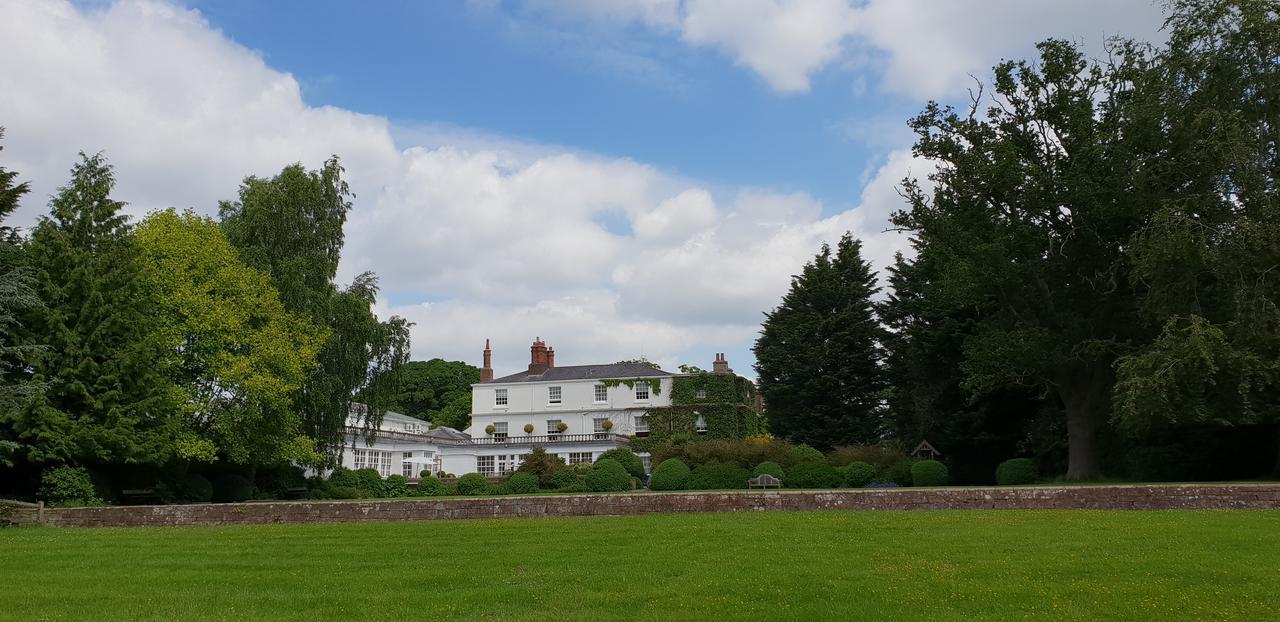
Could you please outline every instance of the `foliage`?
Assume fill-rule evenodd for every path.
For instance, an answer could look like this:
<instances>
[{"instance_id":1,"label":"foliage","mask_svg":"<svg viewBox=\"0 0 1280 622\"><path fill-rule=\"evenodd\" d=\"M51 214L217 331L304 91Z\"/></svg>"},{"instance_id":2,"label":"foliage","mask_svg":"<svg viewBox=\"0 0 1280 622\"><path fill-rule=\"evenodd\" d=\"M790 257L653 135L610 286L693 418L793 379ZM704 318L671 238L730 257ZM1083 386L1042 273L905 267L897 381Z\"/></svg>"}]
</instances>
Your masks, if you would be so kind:
<instances>
[{"instance_id":1,"label":"foliage","mask_svg":"<svg viewBox=\"0 0 1280 622\"><path fill-rule=\"evenodd\" d=\"M407 478L399 474L394 474L387 477L382 483L382 497L394 498L410 496L411 492L407 484Z\"/></svg>"},{"instance_id":2,"label":"foliage","mask_svg":"<svg viewBox=\"0 0 1280 622\"><path fill-rule=\"evenodd\" d=\"M531 473L521 472L517 472L512 475L505 484L507 491L513 494L526 494L538 492L540 485L539 478Z\"/></svg>"},{"instance_id":3,"label":"foliage","mask_svg":"<svg viewBox=\"0 0 1280 622\"><path fill-rule=\"evenodd\" d=\"M178 454L184 389L174 384L166 350L143 287L137 249L121 203L110 198L115 181L113 170L101 155L82 156L71 172L71 180L50 200L50 212L38 223L26 248L43 307L30 308L22 321L23 340L48 346L29 360L30 380L46 384L45 390L29 399L21 410L0 414L17 444L20 457L33 463L52 462L162 464Z\"/></svg>"},{"instance_id":4,"label":"foliage","mask_svg":"<svg viewBox=\"0 0 1280 622\"><path fill-rule=\"evenodd\" d=\"M318 353L317 367L292 399L302 419L302 432L324 448L338 447L349 415L356 414L368 429L376 428L393 397L399 394L399 373L408 358L409 324L397 316L380 322L372 310L378 290L376 275L365 272L344 289L334 283L344 239L343 229L350 207L350 193L337 157L332 157L317 171L307 171L300 164L290 165L274 178L247 177L240 188L238 202L221 201L219 209L225 234L247 264L269 274L280 295L285 309L327 329L330 334Z\"/></svg>"},{"instance_id":5,"label":"foliage","mask_svg":"<svg viewBox=\"0 0 1280 622\"><path fill-rule=\"evenodd\" d=\"M708 462L693 469L687 482L687 489L692 490L745 489L752 475L750 470L733 463Z\"/></svg>"},{"instance_id":6,"label":"foliage","mask_svg":"<svg viewBox=\"0 0 1280 622\"><path fill-rule=\"evenodd\" d=\"M766 412L771 432L790 440L823 448L852 443L871 443L880 438L882 431L880 402L886 385L880 363L883 331L875 317L871 298L879 291L872 267L861 257L861 243L846 232L833 252L827 244L793 281L781 304L767 315L759 338L754 347L760 390L769 406Z\"/></svg>"},{"instance_id":7,"label":"foliage","mask_svg":"<svg viewBox=\"0 0 1280 622\"><path fill-rule=\"evenodd\" d=\"M388 397L388 408L397 412L430 421L437 427L442 426L464 429L469 425L469 421L464 424L451 415L442 420L440 416L452 402L465 400L468 417L470 413L471 385L479 382L479 368L461 361L446 361L437 357L426 361L410 361L399 370L399 389Z\"/></svg>"},{"instance_id":8,"label":"foliage","mask_svg":"<svg viewBox=\"0 0 1280 622\"><path fill-rule=\"evenodd\" d=\"M542 447L534 447L517 468L517 473L527 473L535 476L541 486L552 488L559 487L554 484L556 476L565 468L565 463L558 455L549 453Z\"/></svg>"},{"instance_id":9,"label":"foliage","mask_svg":"<svg viewBox=\"0 0 1280 622\"><path fill-rule=\"evenodd\" d=\"M20 317L42 307L29 266L25 265L24 250L19 243L15 229L1 224L19 207L19 199L29 191L28 182L16 183L17 173L0 167L0 466L12 463L12 456L19 448L18 442L8 439L3 424L29 399L43 390L44 386L23 373L40 347L21 343L21 330ZM4 128L0 126L0 139L3 139Z\"/></svg>"},{"instance_id":10,"label":"foliage","mask_svg":"<svg viewBox=\"0 0 1280 622\"><path fill-rule=\"evenodd\" d=\"M645 474L642 459L628 448L622 447L617 447L602 452L596 461L610 459L615 460L621 464L632 477L643 478Z\"/></svg>"},{"instance_id":11,"label":"foliage","mask_svg":"<svg viewBox=\"0 0 1280 622\"><path fill-rule=\"evenodd\" d=\"M752 472L752 476L758 476L764 474L772 475L784 481L786 480L786 472L777 462L763 462L755 467Z\"/></svg>"},{"instance_id":12,"label":"foliage","mask_svg":"<svg viewBox=\"0 0 1280 622\"><path fill-rule=\"evenodd\" d=\"M842 483L844 479L837 469L826 462L801 462L789 468L787 472L788 476L784 483L788 488L836 488Z\"/></svg>"},{"instance_id":13,"label":"foliage","mask_svg":"<svg viewBox=\"0 0 1280 622\"><path fill-rule=\"evenodd\" d=\"M907 460L882 467L877 469L876 477L876 481L886 483L892 483L898 486L911 486L913 482L912 473L912 461Z\"/></svg>"},{"instance_id":14,"label":"foliage","mask_svg":"<svg viewBox=\"0 0 1280 622\"><path fill-rule=\"evenodd\" d=\"M210 478L213 488L212 501L220 503L231 502L244 502L253 498L255 488L253 482L241 475L236 473L225 472L214 475Z\"/></svg>"},{"instance_id":15,"label":"foliage","mask_svg":"<svg viewBox=\"0 0 1280 622\"><path fill-rule=\"evenodd\" d=\"M770 461L788 465L794 463L789 450L793 447L789 442L772 439L762 442L746 439L712 439L700 441L678 443L667 441L651 448L651 459L655 464L670 458L679 458L685 463L694 467L711 462L725 462L747 467Z\"/></svg>"},{"instance_id":16,"label":"foliage","mask_svg":"<svg viewBox=\"0 0 1280 622\"><path fill-rule=\"evenodd\" d=\"M587 490L585 482L586 470L578 468L584 465L576 465L573 467L566 467L556 470L551 477L550 487L562 492L586 492Z\"/></svg>"},{"instance_id":17,"label":"foliage","mask_svg":"<svg viewBox=\"0 0 1280 622\"><path fill-rule=\"evenodd\" d=\"M587 473L585 483L588 489L593 492L603 492L626 491L632 489L632 480L625 467L615 459L604 459L596 462Z\"/></svg>"},{"instance_id":18,"label":"foliage","mask_svg":"<svg viewBox=\"0 0 1280 622\"><path fill-rule=\"evenodd\" d=\"M691 472L688 466L678 458L669 458L659 463L654 469L650 477L649 486L650 490L661 491L682 490L687 489Z\"/></svg>"},{"instance_id":19,"label":"foliage","mask_svg":"<svg viewBox=\"0 0 1280 622\"><path fill-rule=\"evenodd\" d=\"M271 464L318 461L313 441L302 435L301 422L292 405L291 395L303 385L326 334L311 323L287 313L268 277L242 263L216 223L188 211L181 214L171 209L151 213L135 233L142 267L140 278L158 321L153 333L176 359L170 367L182 392L183 438L179 447L180 458L208 461L218 458L234 463Z\"/></svg>"},{"instance_id":20,"label":"foliage","mask_svg":"<svg viewBox=\"0 0 1280 622\"><path fill-rule=\"evenodd\" d=\"M609 388L615 388L619 386L626 386L633 390L637 384L645 384L649 385L650 393L655 396L659 395L661 391L661 378L656 377L652 378L645 377L645 378L611 379L604 379L597 381ZM644 363L657 369L656 364ZM638 362L636 361L623 361L619 363Z\"/></svg>"},{"instance_id":21,"label":"foliage","mask_svg":"<svg viewBox=\"0 0 1280 622\"><path fill-rule=\"evenodd\" d=\"M456 481L455 486L458 495L482 495L487 493L489 488L489 484L484 476L478 473L469 473L462 476Z\"/></svg>"},{"instance_id":22,"label":"foliage","mask_svg":"<svg viewBox=\"0 0 1280 622\"><path fill-rule=\"evenodd\" d=\"M82 467L61 465L46 469L42 475L39 498L52 507L94 506L103 503L98 498L88 472Z\"/></svg>"},{"instance_id":23,"label":"foliage","mask_svg":"<svg viewBox=\"0 0 1280 622\"><path fill-rule=\"evenodd\" d=\"M858 462L866 463L878 468L883 468L909 459L906 453L896 446L881 444L875 445L853 445L838 447L831 452L829 457L832 464L842 466Z\"/></svg>"},{"instance_id":24,"label":"foliage","mask_svg":"<svg viewBox=\"0 0 1280 622\"><path fill-rule=\"evenodd\" d=\"M1023 485L1035 483L1039 478L1038 469L1034 461L1028 458L1015 458L1003 462L998 465L995 476L998 485Z\"/></svg>"},{"instance_id":25,"label":"foliage","mask_svg":"<svg viewBox=\"0 0 1280 622\"><path fill-rule=\"evenodd\" d=\"M843 467L844 484L849 487L854 488L860 488L865 487L874 480L876 473L876 467L866 462L853 462Z\"/></svg>"},{"instance_id":26,"label":"foliage","mask_svg":"<svg viewBox=\"0 0 1280 622\"><path fill-rule=\"evenodd\" d=\"M387 492L386 483L378 471L373 468L362 468L351 471L352 482L352 486L362 491L366 497L376 498L388 496Z\"/></svg>"},{"instance_id":27,"label":"foliage","mask_svg":"<svg viewBox=\"0 0 1280 622\"><path fill-rule=\"evenodd\" d=\"M197 473L190 473L184 478L181 493L181 497L184 502L193 503L206 503L212 501L213 497L213 483L206 477Z\"/></svg>"},{"instance_id":28,"label":"foliage","mask_svg":"<svg viewBox=\"0 0 1280 622\"><path fill-rule=\"evenodd\" d=\"M946 465L936 460L922 460L914 462L911 466L910 471L913 486L929 487L946 486L949 482L949 474Z\"/></svg>"},{"instance_id":29,"label":"foliage","mask_svg":"<svg viewBox=\"0 0 1280 622\"><path fill-rule=\"evenodd\" d=\"M827 458L822 452L810 446L801 444L793 446L789 449L787 456L791 464L798 464L814 462L821 463L828 463Z\"/></svg>"},{"instance_id":30,"label":"foliage","mask_svg":"<svg viewBox=\"0 0 1280 622\"><path fill-rule=\"evenodd\" d=\"M435 477L428 474L422 476L418 482L415 492L419 496L442 496L449 494L449 487Z\"/></svg>"},{"instance_id":31,"label":"foliage","mask_svg":"<svg viewBox=\"0 0 1280 622\"><path fill-rule=\"evenodd\" d=\"M447 427L459 430L463 430L471 426L471 413L472 399L469 395L459 395L446 404L444 408L432 414L432 425L436 427Z\"/></svg>"}]
</instances>

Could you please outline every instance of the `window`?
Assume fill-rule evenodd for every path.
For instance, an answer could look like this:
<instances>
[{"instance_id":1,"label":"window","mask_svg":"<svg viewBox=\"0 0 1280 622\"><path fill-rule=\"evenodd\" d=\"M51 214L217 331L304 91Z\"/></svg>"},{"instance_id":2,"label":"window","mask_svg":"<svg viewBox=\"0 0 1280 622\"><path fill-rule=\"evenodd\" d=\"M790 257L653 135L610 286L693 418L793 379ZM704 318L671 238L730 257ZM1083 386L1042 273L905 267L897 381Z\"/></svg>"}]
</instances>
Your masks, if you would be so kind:
<instances>
[{"instance_id":1,"label":"window","mask_svg":"<svg viewBox=\"0 0 1280 622\"><path fill-rule=\"evenodd\" d=\"M634 417L635 427L635 431L637 435L648 435L649 429L646 416L642 415L638 415Z\"/></svg>"},{"instance_id":2,"label":"window","mask_svg":"<svg viewBox=\"0 0 1280 622\"><path fill-rule=\"evenodd\" d=\"M699 414L697 417L695 424L697 432L701 433L705 433L708 429L707 424L703 416Z\"/></svg>"},{"instance_id":3,"label":"window","mask_svg":"<svg viewBox=\"0 0 1280 622\"><path fill-rule=\"evenodd\" d=\"M381 452L376 452L380 454L379 467L378 471L381 476L385 478L392 474L392 452L388 451Z\"/></svg>"},{"instance_id":4,"label":"window","mask_svg":"<svg viewBox=\"0 0 1280 622\"><path fill-rule=\"evenodd\" d=\"M497 466L497 472L500 474L505 474L514 471L517 465L515 455L498 455L496 460Z\"/></svg>"},{"instance_id":5,"label":"window","mask_svg":"<svg viewBox=\"0 0 1280 622\"><path fill-rule=\"evenodd\" d=\"M404 428L405 432L412 433L420 433L420 424L416 423L405 423Z\"/></svg>"},{"instance_id":6,"label":"window","mask_svg":"<svg viewBox=\"0 0 1280 622\"><path fill-rule=\"evenodd\" d=\"M508 406L508 389L502 388L495 390L495 406Z\"/></svg>"},{"instance_id":7,"label":"window","mask_svg":"<svg viewBox=\"0 0 1280 622\"><path fill-rule=\"evenodd\" d=\"M357 470L366 467L366 450L362 449L353 449L353 468Z\"/></svg>"},{"instance_id":8,"label":"window","mask_svg":"<svg viewBox=\"0 0 1280 622\"><path fill-rule=\"evenodd\" d=\"M495 474L495 460L494 456L477 456L477 472L486 476L491 476Z\"/></svg>"},{"instance_id":9,"label":"window","mask_svg":"<svg viewBox=\"0 0 1280 622\"><path fill-rule=\"evenodd\" d=\"M410 479L415 478L417 474L414 471L416 464L407 461L402 463L402 475L406 478ZM403 452L403 459L409 459L413 457L413 452Z\"/></svg>"},{"instance_id":10,"label":"window","mask_svg":"<svg viewBox=\"0 0 1280 622\"><path fill-rule=\"evenodd\" d=\"M695 394L696 399L705 399L706 397L706 390L704 389L698 389Z\"/></svg>"},{"instance_id":11,"label":"window","mask_svg":"<svg viewBox=\"0 0 1280 622\"><path fill-rule=\"evenodd\" d=\"M592 464L593 454L590 452L570 452L569 457L568 464L572 465L581 464Z\"/></svg>"},{"instance_id":12,"label":"window","mask_svg":"<svg viewBox=\"0 0 1280 622\"><path fill-rule=\"evenodd\" d=\"M562 392L560 386L552 386L548 388L548 403L557 405L562 403Z\"/></svg>"},{"instance_id":13,"label":"window","mask_svg":"<svg viewBox=\"0 0 1280 622\"><path fill-rule=\"evenodd\" d=\"M495 422L494 425L495 430L493 437L497 439L506 439L508 435L508 422Z\"/></svg>"},{"instance_id":14,"label":"window","mask_svg":"<svg viewBox=\"0 0 1280 622\"><path fill-rule=\"evenodd\" d=\"M652 463L650 455L640 455L643 467L645 473L652 473Z\"/></svg>"},{"instance_id":15,"label":"window","mask_svg":"<svg viewBox=\"0 0 1280 622\"><path fill-rule=\"evenodd\" d=\"M558 435L562 433L560 429L561 420L557 419L547 420L546 425L546 433L549 435Z\"/></svg>"},{"instance_id":16,"label":"window","mask_svg":"<svg viewBox=\"0 0 1280 622\"><path fill-rule=\"evenodd\" d=\"M593 421L593 431L598 434L606 433L606 430L604 424L609 419L605 418L594 418Z\"/></svg>"},{"instance_id":17,"label":"window","mask_svg":"<svg viewBox=\"0 0 1280 622\"><path fill-rule=\"evenodd\" d=\"M650 386L648 382L640 381L635 384L635 401L647 401L650 396Z\"/></svg>"},{"instance_id":18,"label":"window","mask_svg":"<svg viewBox=\"0 0 1280 622\"><path fill-rule=\"evenodd\" d=\"M607 386L603 384L596 384L594 387L594 399L595 403L603 403L607 402L608 390Z\"/></svg>"}]
</instances>

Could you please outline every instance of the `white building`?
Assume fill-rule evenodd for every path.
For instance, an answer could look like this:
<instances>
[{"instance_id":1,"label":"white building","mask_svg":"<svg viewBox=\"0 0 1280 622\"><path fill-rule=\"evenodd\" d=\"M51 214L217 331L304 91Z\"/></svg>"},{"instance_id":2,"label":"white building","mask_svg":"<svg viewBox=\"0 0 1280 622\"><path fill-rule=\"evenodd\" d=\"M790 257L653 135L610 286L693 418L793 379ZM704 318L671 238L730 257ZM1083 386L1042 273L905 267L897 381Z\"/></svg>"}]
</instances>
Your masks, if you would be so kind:
<instances>
[{"instance_id":1,"label":"white building","mask_svg":"<svg viewBox=\"0 0 1280 622\"><path fill-rule=\"evenodd\" d=\"M670 406L674 374L639 363L624 363L555 367L553 350L537 339L531 347L530 366L524 371L494 379L491 364L491 351L486 341L480 383L472 386L472 425L463 432L447 428L428 429L426 422L396 413L387 413L377 431L364 431L359 411L349 419L341 463L348 468L376 468L383 477L398 473L414 480L422 469L459 475L475 472L491 476L514 471L524 457L537 446L561 457L567 464L592 463L603 451L628 444L630 436L645 436L649 432L645 420L646 409Z\"/></svg>"}]
</instances>

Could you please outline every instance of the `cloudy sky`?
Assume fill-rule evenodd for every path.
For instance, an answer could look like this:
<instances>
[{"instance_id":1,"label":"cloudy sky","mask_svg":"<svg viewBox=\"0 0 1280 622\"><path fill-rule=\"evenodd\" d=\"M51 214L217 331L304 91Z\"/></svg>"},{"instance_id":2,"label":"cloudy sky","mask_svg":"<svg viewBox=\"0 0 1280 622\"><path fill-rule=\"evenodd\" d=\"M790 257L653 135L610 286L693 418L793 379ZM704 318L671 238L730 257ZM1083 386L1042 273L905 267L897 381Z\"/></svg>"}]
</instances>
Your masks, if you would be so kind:
<instances>
[{"instance_id":1,"label":"cloudy sky","mask_svg":"<svg viewBox=\"0 0 1280 622\"><path fill-rule=\"evenodd\" d=\"M479 0L467 2L122 1L0 0L0 125L8 129L0 161L34 186L15 224L34 223L80 151L105 151L118 170L118 195L136 216L171 205L213 214L218 200L233 198L244 175L271 175L293 161L316 167L331 153L342 156L355 196L340 278L371 269L383 278L379 313L397 313L413 321L414 358L444 357L477 363L485 337L493 339L498 376L523 368L534 335L556 348L560 365L645 357L671 368L682 362L709 367L714 352L726 352L735 370L752 375L750 349L764 312L776 305L794 273L822 245L849 229L864 240L870 261L882 267L903 241L886 230L888 214L902 205L895 188L905 175L927 176L928 163L912 160L905 121L931 99L955 103L1002 58L1025 58L1045 36L1070 38L1097 55L1115 34L1158 40L1163 5L1149 0Z\"/></svg>"}]
</instances>

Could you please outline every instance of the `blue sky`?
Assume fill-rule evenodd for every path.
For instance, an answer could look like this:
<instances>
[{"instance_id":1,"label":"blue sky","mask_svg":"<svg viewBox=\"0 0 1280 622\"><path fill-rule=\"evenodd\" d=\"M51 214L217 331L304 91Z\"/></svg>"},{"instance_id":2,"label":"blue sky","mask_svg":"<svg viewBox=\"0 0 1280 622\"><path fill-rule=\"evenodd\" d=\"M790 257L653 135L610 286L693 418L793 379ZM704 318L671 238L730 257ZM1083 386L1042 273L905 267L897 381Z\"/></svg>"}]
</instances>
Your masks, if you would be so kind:
<instances>
[{"instance_id":1,"label":"blue sky","mask_svg":"<svg viewBox=\"0 0 1280 622\"><path fill-rule=\"evenodd\" d=\"M492 339L499 376L527 364L529 342L537 335L556 348L560 364L600 363L645 356L669 368L687 362L705 367L722 351L737 371L751 375L751 348L764 313L777 304L792 276L821 246L849 230L864 242L864 256L881 268L906 242L887 228L889 215L903 204L895 189L904 176L926 177L933 164L912 157L906 121L932 99L955 103L1002 58L1026 58L1043 37L1066 37L1097 56L1109 35L1158 40L1162 4L1153 0L492 0L413 2L194 0L0 1L0 58L6 58L5 85L0 90L0 124L7 128L3 163L32 183L33 191L16 216L18 224L34 222L80 150L105 152L118 171L116 195L137 219L158 208L177 206L212 215L246 175L271 175L294 161L316 168L331 154L340 154L355 195L339 279L370 269L382 278L378 313L412 320L414 356L478 361L485 338Z\"/></svg>"}]
</instances>

